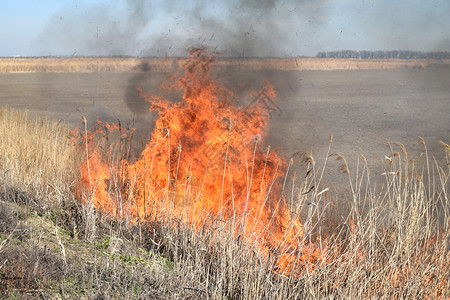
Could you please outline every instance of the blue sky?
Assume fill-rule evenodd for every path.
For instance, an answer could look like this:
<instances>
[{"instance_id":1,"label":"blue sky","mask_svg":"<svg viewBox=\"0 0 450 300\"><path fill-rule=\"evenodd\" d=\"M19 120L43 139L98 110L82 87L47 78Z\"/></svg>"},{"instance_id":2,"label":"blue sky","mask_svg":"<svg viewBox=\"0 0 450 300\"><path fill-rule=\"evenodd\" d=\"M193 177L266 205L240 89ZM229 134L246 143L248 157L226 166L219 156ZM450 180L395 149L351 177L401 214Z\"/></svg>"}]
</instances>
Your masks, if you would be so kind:
<instances>
[{"instance_id":1,"label":"blue sky","mask_svg":"<svg viewBox=\"0 0 450 300\"><path fill-rule=\"evenodd\" d=\"M314 56L320 51L351 50L404 50L427 51L450 51L450 0L251 0L226 0L218 1L196 0L151 1L139 0L94 1L82 0L43 0L39 1L23 0L0 0L0 56L87 55L184 56L188 47L204 45L223 52L229 56Z\"/></svg>"}]
</instances>

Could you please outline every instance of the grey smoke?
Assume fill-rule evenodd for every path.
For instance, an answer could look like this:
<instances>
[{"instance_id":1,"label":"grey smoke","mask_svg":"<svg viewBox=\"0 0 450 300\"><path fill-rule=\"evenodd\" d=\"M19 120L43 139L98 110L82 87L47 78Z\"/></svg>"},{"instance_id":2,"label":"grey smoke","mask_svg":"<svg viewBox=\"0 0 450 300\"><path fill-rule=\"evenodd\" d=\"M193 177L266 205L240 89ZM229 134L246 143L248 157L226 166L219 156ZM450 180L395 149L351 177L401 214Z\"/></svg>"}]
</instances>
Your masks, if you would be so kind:
<instances>
[{"instance_id":1,"label":"grey smoke","mask_svg":"<svg viewBox=\"0 0 450 300\"><path fill-rule=\"evenodd\" d=\"M205 0L191 1L164 1L158 4L152 1L136 0L109 1L100 5L72 5L55 15L49 22L47 27L38 40L43 55L65 55L76 51L76 55L121 55L144 56L185 56L187 47L196 46L207 46L228 56L242 57L255 56L287 56L294 51L292 38L296 38L294 24L290 31L286 31L286 23L297 18L296 13L302 5L311 5L309 0L297 1L287 4L283 1L273 0L253 1L209 1Z\"/></svg>"},{"instance_id":2,"label":"grey smoke","mask_svg":"<svg viewBox=\"0 0 450 300\"><path fill-rule=\"evenodd\" d=\"M450 40L446 29L449 25L450 1L438 0L425 4L423 0L393 1L382 0L378 1L349 0L340 2L329 0L220 0L216 1L198 0L147 1L143 0L106 0L101 4L93 4L87 1L71 0L67 6L52 17L44 31L36 41L41 55L101 55L164 56L185 56L187 47L196 46L207 46L227 56L242 57L264 57L271 56L286 57L303 55L314 56L320 51L355 50L383 50L450 51Z\"/></svg>"},{"instance_id":3,"label":"grey smoke","mask_svg":"<svg viewBox=\"0 0 450 300\"><path fill-rule=\"evenodd\" d=\"M446 30L449 24L450 2L438 1L439 9L417 9L423 5L422 0L397 1L368 1L350 0L339 2L331 0L222 0L215 1L201 0L163 0L157 1L131 0L105 1L101 4L93 4L87 1L72 0L70 4L51 18L45 30L36 41L41 50L40 55L84 55L115 56L120 55L165 57L170 56L186 57L187 49L193 46L206 46L228 57L286 57L302 55L315 56L319 51L354 50L385 50L406 49L420 51L450 51L450 40ZM142 65L142 71L130 79L125 100L130 110L137 116L145 114L149 107L136 93L136 87L157 86L159 78ZM237 78L231 75L227 80L231 82ZM415 15L408 15L412 10Z\"/></svg>"},{"instance_id":4,"label":"grey smoke","mask_svg":"<svg viewBox=\"0 0 450 300\"><path fill-rule=\"evenodd\" d=\"M62 55L76 51L77 55L98 55L102 56L115 55L132 55L133 50L140 46L140 40L139 35L140 31L148 25L152 18L149 7L144 0L122 1L122 6L126 9L126 13L121 13L116 10L118 2L113 2L86 6L80 5L74 5L69 7L57 14L50 20L46 29L41 35L37 42L45 49L43 54L58 55Z\"/></svg>"}]
</instances>

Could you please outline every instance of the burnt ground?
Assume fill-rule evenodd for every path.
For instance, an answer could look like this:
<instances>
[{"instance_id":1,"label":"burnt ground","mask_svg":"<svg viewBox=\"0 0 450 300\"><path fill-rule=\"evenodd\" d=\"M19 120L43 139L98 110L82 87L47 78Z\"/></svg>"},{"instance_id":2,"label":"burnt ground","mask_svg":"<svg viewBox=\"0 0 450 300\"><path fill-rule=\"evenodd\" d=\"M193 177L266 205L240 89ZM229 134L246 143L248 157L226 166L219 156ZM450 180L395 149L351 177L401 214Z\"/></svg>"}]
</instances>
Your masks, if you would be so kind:
<instances>
[{"instance_id":1,"label":"burnt ground","mask_svg":"<svg viewBox=\"0 0 450 300\"><path fill-rule=\"evenodd\" d=\"M450 68L434 69L419 69L322 71L242 71L224 70L216 72L216 78L232 90L242 102L249 101L246 90L260 88L263 80L268 78L278 91L280 111L272 114L271 126L265 144L277 149L287 158L298 151L307 152L311 150L319 164L323 163L329 143L329 134L333 133L334 137L331 153L344 154L353 170L360 153L364 154L372 168L372 178L376 179L382 171L377 157L390 153L384 138L394 142L403 142L413 158L419 155L422 148L415 137L421 136L425 139L429 150L433 152L437 160L445 164L443 147L439 145L438 140L450 141ZM0 105L29 110L33 113L69 122L76 126L81 126L81 116L86 116L92 125L96 119L113 122L119 120L121 124L136 127L141 134L151 130L152 120L156 115L147 113L148 105L137 96L135 89L138 85L148 92L157 93L159 84L166 78L166 74L148 71L137 73L28 73L0 74ZM331 161L326 173L333 179L337 173L337 162ZM302 166L297 166L298 171L303 172Z\"/></svg>"}]
</instances>

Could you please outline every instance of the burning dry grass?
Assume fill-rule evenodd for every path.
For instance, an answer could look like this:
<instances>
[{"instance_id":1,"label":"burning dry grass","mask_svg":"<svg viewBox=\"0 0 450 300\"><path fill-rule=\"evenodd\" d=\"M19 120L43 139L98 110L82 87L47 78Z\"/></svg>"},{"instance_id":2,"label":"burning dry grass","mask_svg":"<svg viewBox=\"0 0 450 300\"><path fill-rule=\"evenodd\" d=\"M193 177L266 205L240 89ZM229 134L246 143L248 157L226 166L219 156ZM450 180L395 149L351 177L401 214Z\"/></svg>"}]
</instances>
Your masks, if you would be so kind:
<instances>
[{"instance_id":1,"label":"burning dry grass","mask_svg":"<svg viewBox=\"0 0 450 300\"><path fill-rule=\"evenodd\" d=\"M449 222L448 187L449 173L448 166L440 166L426 158L431 155L424 151L425 172L418 171L403 147L394 145L391 154L385 162L385 184L380 188L371 187L368 168L364 163L356 175L346 167L344 158L339 157L350 182L350 202L332 204L348 206L349 214L340 216L340 226L326 227L326 217L336 212L328 205L324 205L330 196L326 186L319 181L322 172L309 156L308 175L299 185L293 178L286 192L292 210L299 212L306 238L298 242L305 244L320 243L320 239L327 239L327 254L322 260L282 271L277 264L287 254L278 247L271 247L268 256L252 238L237 235L233 227L236 221L213 218L200 227L184 222L175 216L171 218L156 215L148 220L133 221L133 215L123 216L125 221L97 211L88 204L75 206L80 218L75 219L76 214L62 214L59 218L73 217L79 231L91 232L84 247L74 251L73 246L81 244L61 236L68 258L71 254L72 260L83 253L80 265L66 267L56 239L52 251L32 247L25 255L34 259L34 263L9 258L8 253L18 253L14 241L7 233L12 232L22 240L29 229L5 225L20 222L20 214L10 215L11 208L2 207L8 221L1 228L3 239L1 249L3 278L20 278L18 287L13 281L8 281L12 290L3 290L3 295L23 293L32 289L35 295L58 293L91 296L108 294L117 297L146 297L152 294L159 298L182 297L207 298L307 298L446 299L450 295L448 230ZM40 199L55 199L52 187L60 185L67 191L71 189L70 181L75 173L73 148L68 143L66 129L46 119L32 118L25 113L3 109L1 126L7 128L9 133L2 133L3 189L14 183L15 189L27 191L37 203ZM131 145L129 139L123 139L112 147L127 157ZM119 248L129 249L136 243L143 246L149 251L147 256L129 250L117 252ZM37 156L22 153L15 145L23 138L24 149L35 149ZM92 257L99 247L110 254L102 259L100 253L93 265L82 261L92 261ZM110 171L117 176L115 164L121 161L116 156L111 162ZM117 193L118 186L110 185L110 195ZM52 206L54 211L65 206L60 203ZM90 289L91 285L102 285L102 290ZM74 234L72 226L66 226L70 234ZM37 267L37 275L27 269ZM15 201L7 194L3 194L8 201ZM76 277L73 273L76 269L82 277ZM20 267L21 276L14 275ZM47 269L47 264L59 272ZM49 188L42 190L44 182ZM79 235L81 241L87 236ZM55 280L61 283L55 287Z\"/></svg>"},{"instance_id":2,"label":"burning dry grass","mask_svg":"<svg viewBox=\"0 0 450 300\"><path fill-rule=\"evenodd\" d=\"M141 58L85 57L59 58L50 57L44 58L33 58L0 58L0 73L46 72L79 72L83 73L100 72L139 72L143 71L166 72L174 72L182 68L184 62L184 58ZM265 58L263 59L253 58L247 59L221 59L216 62L214 68L232 68L238 70L283 70L287 71L300 70L358 70L371 69L424 68L447 67L450 65L450 60L405 59L343 59L321 58Z\"/></svg>"},{"instance_id":3,"label":"burning dry grass","mask_svg":"<svg viewBox=\"0 0 450 300\"><path fill-rule=\"evenodd\" d=\"M53 231L52 252L42 252L40 241L49 229L27 237L28 227L18 231L20 220L29 218L18 213L10 214L6 204L0 206L2 219L10 221L1 223L0 277L11 279L10 285L24 295L27 286L41 295L80 297L110 296L118 298L285 299L343 298L348 299L447 299L450 295L449 215L448 188L450 175L448 145L442 142L447 155L447 165L437 165L422 138L418 141L425 147L420 162L411 160L404 146L400 144L389 145L390 154L384 161L384 185L374 187L364 157L356 170L350 170L344 157L327 155L321 166L310 153L304 156L306 177L289 173L289 168L297 162L292 160L284 167L287 174L277 177L267 169L276 166L277 156L267 160L266 152L256 154L257 138L246 140L245 130L232 132L229 125L215 135L221 143L212 143L206 139L206 146L219 148L214 165L198 163L200 156L212 157L205 149L192 156L183 156L190 151L188 137L181 138L182 148L176 141L176 124L169 104L158 98L157 106L163 111L162 128L153 135L148 147L141 156L132 134L119 126L99 125L102 129L93 133L83 129L70 140L66 126L45 119L30 117L25 113L2 109L0 116L2 135L0 157L2 162L1 181L3 191L19 191L35 202L34 209L39 212L52 201L47 221L40 220L41 224L49 224ZM334 200L331 189L321 180L330 156L337 158L349 183L349 194ZM194 90L184 76L190 96L223 96L227 94L203 78L197 80L213 89L209 92ZM19 253L35 259L29 264L8 257L17 253L17 245L36 245L35 250ZM194 116L195 100L192 106L180 104L176 107L191 119L183 127L188 128L198 119L206 126L201 116ZM221 171L220 181L213 177L206 182L202 180L214 167ZM16 192L4 192L4 199L17 202ZM209 193L203 189L217 181L220 189ZM146 171L159 164L162 169L155 175ZM191 158L199 165L200 173L193 173ZM205 197L215 203L193 206ZM222 103L219 109L243 113ZM232 121L218 115L217 125ZM14 292L0 286L3 296ZM169 131L173 135L174 143L168 143ZM85 158L80 174L76 167ZM235 179L244 179L244 185L235 184ZM58 233L61 227L67 230L67 236ZM268 213L264 218L255 218L260 212ZM13 279L17 277L21 278L19 289ZM339 213L337 208L346 207L347 213ZM14 269L27 276L15 276ZM149 163L142 163L142 158L151 158ZM72 148L73 138L79 147ZM260 193L267 196L258 202ZM209 112L209 120L217 117ZM191 176L183 177L186 170ZM217 206L220 213L211 209Z\"/></svg>"}]
</instances>

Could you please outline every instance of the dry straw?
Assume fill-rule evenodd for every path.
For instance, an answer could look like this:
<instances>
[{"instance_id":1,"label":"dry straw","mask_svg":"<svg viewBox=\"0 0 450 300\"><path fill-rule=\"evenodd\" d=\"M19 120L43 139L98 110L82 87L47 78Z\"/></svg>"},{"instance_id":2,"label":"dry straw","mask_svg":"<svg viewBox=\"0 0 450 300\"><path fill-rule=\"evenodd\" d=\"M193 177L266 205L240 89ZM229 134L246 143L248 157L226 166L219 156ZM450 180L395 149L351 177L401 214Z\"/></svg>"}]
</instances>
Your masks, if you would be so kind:
<instances>
[{"instance_id":1,"label":"dry straw","mask_svg":"<svg viewBox=\"0 0 450 300\"><path fill-rule=\"evenodd\" d=\"M25 111L18 111L4 106L0 111L0 183L5 191L12 190L18 193L28 194L33 198L38 198L56 202L60 201L70 190L77 171L75 159L76 155L72 146L69 134L69 126L62 122L52 121L45 117L34 116Z\"/></svg>"},{"instance_id":2,"label":"dry straw","mask_svg":"<svg viewBox=\"0 0 450 300\"><path fill-rule=\"evenodd\" d=\"M184 59L176 58L144 58L122 57L49 57L33 58L0 58L0 73L46 72L68 72L81 73L104 72L141 72L149 69L159 72L175 71L182 66ZM297 70L353 70L413 68L432 68L446 66L450 65L450 60L404 59L346 59L324 58L268 58L262 59L252 58L244 60L228 59L220 59L216 62L215 67L220 68L227 68L231 67L238 70L284 70L288 71Z\"/></svg>"},{"instance_id":3,"label":"dry straw","mask_svg":"<svg viewBox=\"0 0 450 300\"><path fill-rule=\"evenodd\" d=\"M83 291L67 296L77 298L81 296L126 298L135 296L136 286L143 298L155 295L161 298L234 299L446 299L450 298L449 229L450 206L448 199L449 165L441 165L431 160L424 139L418 139L423 146L423 170L417 170L418 162L412 163L404 146L398 143L388 144L391 151L384 165L384 184L375 186L370 180L368 167L364 156L356 170L352 170L344 157L336 155L344 175L336 171L337 176L349 176L349 194L332 195L333 188L321 181L329 154L322 164L309 153L305 157L305 176L299 186L293 179L291 186L286 182L284 194L295 219L303 223L301 230L293 224L288 227L288 231L298 230L298 246L291 250L281 244L273 246L267 255L263 254L253 240L235 234L232 220L228 222L213 217L208 224L196 229L176 218L166 218L154 215L148 220L130 222L108 216L97 211L88 203L74 205L74 220L80 230L79 218L85 221L84 239L92 244L99 243L100 229L109 224L108 231L104 231L111 241L132 240L165 262L166 268L140 268L137 274L134 266L122 272L111 258L103 261L94 258L83 270L82 276L72 273L77 282L82 282ZM54 203L49 207L62 208L61 201L69 199L73 180L79 175L77 161L86 154L84 136L81 135L82 150L77 154L70 141L68 127L64 124L3 107L0 111L0 180L2 191L19 191L31 196L27 198L42 204ZM314 264L300 264L290 270L281 270L275 265L287 253L302 258L302 249L312 245L320 247L324 257ZM109 194L113 196L135 187L133 182L117 185L111 180ZM129 145L120 145L110 161L117 164L117 157L126 157ZM57 250L68 257L71 244L62 242L62 234ZM67 277L56 284L63 291L70 281ZM11 201L17 192L1 193L4 198ZM161 195L163 203L171 203L172 199L165 193ZM332 217L341 221L327 226L327 219ZM332 207L348 207L346 215ZM248 180L252 179L252 169L248 167ZM448 153L449 145L445 142L440 142ZM71 267L67 257L68 273ZM111 166L111 173L118 169ZM145 275L145 281L138 274Z\"/></svg>"}]
</instances>

